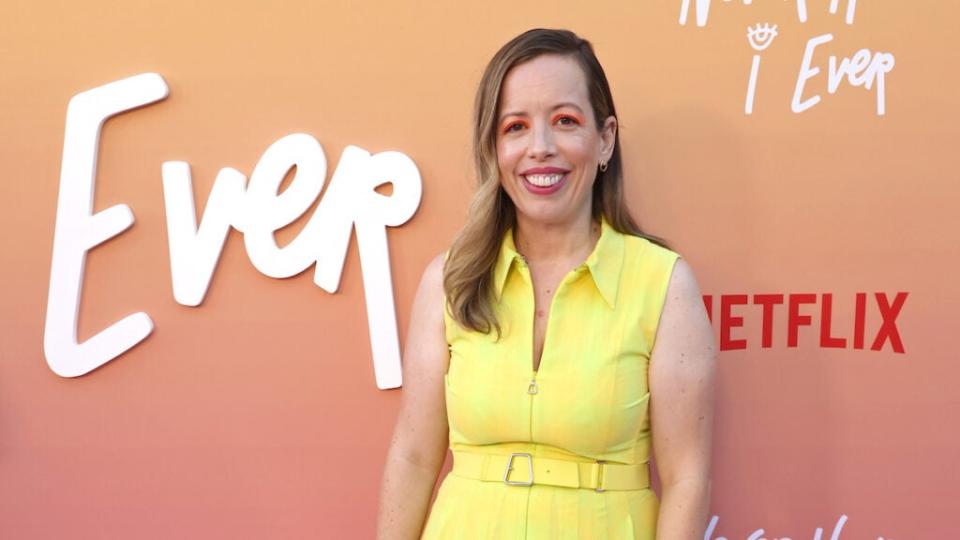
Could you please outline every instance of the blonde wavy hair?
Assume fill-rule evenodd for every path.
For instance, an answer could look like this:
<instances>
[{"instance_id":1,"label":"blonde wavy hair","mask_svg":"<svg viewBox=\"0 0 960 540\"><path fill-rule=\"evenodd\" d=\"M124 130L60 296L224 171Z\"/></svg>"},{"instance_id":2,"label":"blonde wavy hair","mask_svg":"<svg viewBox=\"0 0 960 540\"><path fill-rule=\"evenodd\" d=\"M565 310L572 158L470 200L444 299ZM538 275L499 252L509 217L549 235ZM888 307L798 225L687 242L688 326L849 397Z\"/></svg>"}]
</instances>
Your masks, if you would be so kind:
<instances>
[{"instance_id":1,"label":"blonde wavy hair","mask_svg":"<svg viewBox=\"0 0 960 540\"><path fill-rule=\"evenodd\" d=\"M496 148L496 127L502 81L513 67L544 54L569 55L578 61L586 76L590 101L599 131L607 117L616 115L608 81L590 43L568 30L532 29L512 39L496 53L486 67L480 81L474 104L473 149L478 186L469 206L467 221L450 247L443 273L443 285L450 316L463 327L483 333L501 330L493 308L493 271L504 235L515 223L515 206L501 186ZM592 192L592 214L596 221L603 215L613 228L622 233L643 237L667 248L666 240L643 232L630 214L625 202L623 187L623 171L618 130L616 135L614 150L605 172L598 169Z\"/></svg>"}]
</instances>

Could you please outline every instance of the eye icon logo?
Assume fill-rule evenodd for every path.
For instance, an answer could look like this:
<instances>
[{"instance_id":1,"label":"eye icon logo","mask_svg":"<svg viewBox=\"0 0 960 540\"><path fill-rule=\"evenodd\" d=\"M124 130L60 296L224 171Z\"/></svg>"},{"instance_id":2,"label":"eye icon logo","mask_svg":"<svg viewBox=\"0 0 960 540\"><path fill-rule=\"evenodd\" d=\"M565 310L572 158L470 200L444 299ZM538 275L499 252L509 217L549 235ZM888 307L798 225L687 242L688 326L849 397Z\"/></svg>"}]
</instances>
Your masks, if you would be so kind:
<instances>
[{"instance_id":1,"label":"eye icon logo","mask_svg":"<svg viewBox=\"0 0 960 540\"><path fill-rule=\"evenodd\" d=\"M777 25L772 26L766 23L762 24L758 23L755 27L748 27L747 34L748 41L753 49L759 52L764 50L771 44L778 34L777 31Z\"/></svg>"},{"instance_id":2,"label":"eye icon logo","mask_svg":"<svg viewBox=\"0 0 960 540\"><path fill-rule=\"evenodd\" d=\"M747 38L751 47L758 53L769 47L777 36L777 25L771 25L768 23L757 23L756 25L747 29ZM745 114L750 115L753 111L753 105L756 85L760 62L760 54L754 54L748 86L745 104Z\"/></svg>"}]
</instances>

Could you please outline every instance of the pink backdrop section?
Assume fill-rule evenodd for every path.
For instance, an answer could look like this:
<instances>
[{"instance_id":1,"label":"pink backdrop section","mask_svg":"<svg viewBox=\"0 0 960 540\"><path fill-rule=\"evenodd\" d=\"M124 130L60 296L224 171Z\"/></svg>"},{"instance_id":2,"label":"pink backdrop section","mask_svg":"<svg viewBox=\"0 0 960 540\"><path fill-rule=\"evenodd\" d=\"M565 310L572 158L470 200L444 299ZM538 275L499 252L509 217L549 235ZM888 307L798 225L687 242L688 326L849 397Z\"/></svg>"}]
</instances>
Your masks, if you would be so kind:
<instances>
[{"instance_id":1,"label":"pink backdrop section","mask_svg":"<svg viewBox=\"0 0 960 540\"><path fill-rule=\"evenodd\" d=\"M667 238L694 266L724 350L720 353L712 502L713 538L744 539L760 527L767 538L813 538L819 526L827 537L843 521L843 539L949 538L956 534L960 399L952 384L960 375L953 343L960 306L956 155L958 132L956 23L960 7L944 2L859 2L851 25L827 2L713 2L705 26L697 26L694 0L686 24L679 24L682 2L526 3L494 1L468 5L436 2L345 7L287 1L260 9L234 3L5 3L0 9L0 161L3 177L0 264L0 538L101 538L372 537L383 465L402 390L380 391L375 387L357 246L350 246L340 291L330 295L313 284L311 271L281 281L262 275L249 263L240 233L231 232L204 304L191 309L173 301L160 168L163 161L189 161L200 213L220 167L233 167L249 175L267 146L290 132L310 133L324 146L331 173L346 145L403 152L415 161L423 178L423 199L413 220L388 232L401 342L420 273L429 260L447 247L463 220L472 185L469 124L473 93L484 64L502 43L528 27L569 27L593 41L609 75L620 115L630 206L647 230ZM46 366L42 346L66 108L74 94L136 73L161 73L171 89L167 100L108 120L102 133L94 209L127 203L137 219L132 229L93 250L87 260L78 330L83 341L132 311L146 311L157 324L152 336L119 358L78 379L61 379ZM884 115L878 115L879 79L868 90L843 77L834 94L828 91L831 54L838 65L862 49L896 58L884 79ZM790 110L809 41L827 33L834 39L815 48L801 97L823 99L800 114ZM751 48L746 29L760 23L777 24L778 35L764 51ZM743 112L754 57L759 57L752 114ZM784 295L784 304L772 305L768 325L756 295ZM825 312L830 315L827 337L847 339L845 347L830 347L820 334ZM309 214L277 235L282 244L297 236ZM807 21L800 21L797 4L807 5ZM864 346L853 347L862 322Z\"/></svg>"}]
</instances>

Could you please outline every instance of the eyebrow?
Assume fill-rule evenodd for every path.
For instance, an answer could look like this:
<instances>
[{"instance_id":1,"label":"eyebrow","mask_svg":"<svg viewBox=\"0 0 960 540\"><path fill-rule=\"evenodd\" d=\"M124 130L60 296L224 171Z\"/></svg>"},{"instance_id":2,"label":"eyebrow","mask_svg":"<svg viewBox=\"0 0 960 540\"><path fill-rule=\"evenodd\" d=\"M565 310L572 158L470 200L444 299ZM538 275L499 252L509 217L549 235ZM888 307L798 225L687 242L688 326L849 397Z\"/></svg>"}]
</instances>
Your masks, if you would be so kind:
<instances>
[{"instance_id":1,"label":"eyebrow","mask_svg":"<svg viewBox=\"0 0 960 540\"><path fill-rule=\"evenodd\" d=\"M568 107L574 108L582 114L584 112L579 106L572 102L562 102L557 104L551 108L551 112L561 108ZM521 112L508 112L501 115L499 119L498 123L502 123L507 117L514 116L527 116Z\"/></svg>"}]
</instances>

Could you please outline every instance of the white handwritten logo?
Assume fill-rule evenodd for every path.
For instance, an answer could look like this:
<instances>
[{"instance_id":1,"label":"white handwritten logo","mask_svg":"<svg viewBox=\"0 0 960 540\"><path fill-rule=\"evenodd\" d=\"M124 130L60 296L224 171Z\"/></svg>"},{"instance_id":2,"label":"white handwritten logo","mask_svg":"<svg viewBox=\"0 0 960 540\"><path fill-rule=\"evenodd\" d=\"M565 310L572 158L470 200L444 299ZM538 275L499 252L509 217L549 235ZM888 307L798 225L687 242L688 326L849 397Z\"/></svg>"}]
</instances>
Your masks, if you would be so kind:
<instances>
[{"instance_id":1,"label":"white handwritten logo","mask_svg":"<svg viewBox=\"0 0 960 540\"><path fill-rule=\"evenodd\" d=\"M761 52L770 46L777 35L777 25L762 24L758 23L755 27L748 27L747 36L749 44L756 52ZM754 54L753 59L745 104L745 114L752 114L757 76L758 75L761 58L759 54Z\"/></svg>"},{"instance_id":2,"label":"white handwritten logo","mask_svg":"<svg viewBox=\"0 0 960 540\"><path fill-rule=\"evenodd\" d=\"M707 25L709 17L711 5L711 0L695 0L694 7L697 22L697 26L702 27ZM846 24L853 25L855 16L857 3L856 0L847 0L845 15ZM681 0L681 5L679 19L679 25L686 25L691 7L691 0ZM806 22L808 17L806 0L795 0L799 22ZM836 14L839 8L839 0L831 0L829 11L832 14ZM742 5L752 5L752 0L742 0ZM734 0L724 0L724 3L729 3Z\"/></svg>"},{"instance_id":3,"label":"white handwritten logo","mask_svg":"<svg viewBox=\"0 0 960 540\"><path fill-rule=\"evenodd\" d=\"M870 91L876 82L877 115L882 116L886 114L885 89L885 76L896 66L893 54L885 52L873 53L864 47L851 57L841 57L839 64L836 56L829 56L829 76L826 87L830 94L834 94L845 79L851 86L861 86ZM821 102L821 96L816 95L804 100L803 95L806 83L820 72L820 68L813 65L813 54L816 47L833 40L833 34L826 34L809 39L805 49L790 109L799 114ZM755 53L759 53L768 48L777 35L777 26L769 23L758 24L754 27L749 27L747 34L748 40ZM693 4L688 0L681 0L679 24L686 25L691 8L695 10L698 27L705 27L709 19L711 0L698 0ZM751 115L753 111L761 57L754 53L752 61L744 107L745 114ZM846 25L852 25L855 19L857 0L847 0L845 16ZM796 0L797 14L801 23L805 23L808 17L806 0ZM828 12L836 15L840 6L839 0L831 0ZM752 0L742 0L743 5L753 5ZM734 0L723 0L728 3Z\"/></svg>"},{"instance_id":4,"label":"white handwritten logo","mask_svg":"<svg viewBox=\"0 0 960 540\"><path fill-rule=\"evenodd\" d=\"M729 540L724 536L714 536L715 531L719 520L719 516L713 515L703 536L704 540ZM840 540L843 530L848 518L845 514L840 516L831 533L830 540ZM768 540L765 536L766 532L763 528L758 528L745 538L748 540ZM818 526L813 534L813 540L823 540L824 529ZM781 537L775 537L771 540L791 540L791 537L783 536ZM879 536L876 540L885 540L883 536Z\"/></svg>"},{"instance_id":5,"label":"white handwritten logo","mask_svg":"<svg viewBox=\"0 0 960 540\"><path fill-rule=\"evenodd\" d=\"M355 146L347 146L318 207L298 236L283 249L277 246L273 233L296 220L312 205L325 184L327 164L321 145L309 134L293 134L279 139L265 151L246 186L246 176L234 169L223 168L217 176L198 227L188 162L164 162L162 171L174 297L179 304L197 307L205 296L231 226L243 234L248 257L259 271L275 279L293 276L316 264L314 283L331 293L338 289L351 233L356 228L376 381L381 389L401 386L401 370L386 230L386 226L399 226L411 218L418 208L423 186L416 165L402 152L384 152L373 155ZM57 374L68 378L88 373L138 344L153 331L153 321L144 311L129 315L82 343L77 343L77 318L86 252L132 226L135 217L128 206L121 204L94 214L92 208L100 127L111 116L165 99L169 90L161 76L152 73L134 76L75 95L68 108L43 348L48 365ZM296 166L296 173L290 185L280 194L278 190L287 173ZM374 190L387 182L393 183L392 195L384 196Z\"/></svg>"},{"instance_id":6,"label":"white handwritten logo","mask_svg":"<svg viewBox=\"0 0 960 540\"><path fill-rule=\"evenodd\" d=\"M857 0L848 0L846 9L845 20L848 25L853 25L856 10ZM831 0L830 7L829 9L831 14L836 14L839 6L839 0Z\"/></svg>"},{"instance_id":7,"label":"white handwritten logo","mask_svg":"<svg viewBox=\"0 0 960 540\"><path fill-rule=\"evenodd\" d=\"M853 86L863 86L869 91L876 81L877 116L885 116L885 75L895 67L895 57L889 53L873 53L868 49L861 49L850 58L843 57L838 65L836 56L830 55L828 62L828 80L827 89L830 94L834 94L845 78ZM800 113L814 106L821 101L820 95L816 95L801 101L806 83L820 72L820 68L812 66L814 52L817 47L833 40L833 34L827 34L809 39L804 53L791 107L794 113Z\"/></svg>"}]
</instances>

